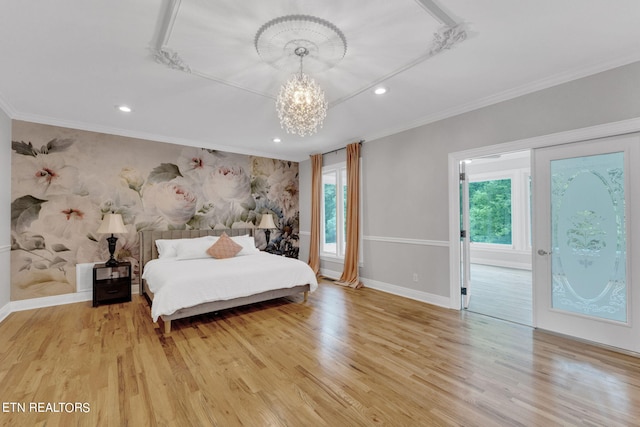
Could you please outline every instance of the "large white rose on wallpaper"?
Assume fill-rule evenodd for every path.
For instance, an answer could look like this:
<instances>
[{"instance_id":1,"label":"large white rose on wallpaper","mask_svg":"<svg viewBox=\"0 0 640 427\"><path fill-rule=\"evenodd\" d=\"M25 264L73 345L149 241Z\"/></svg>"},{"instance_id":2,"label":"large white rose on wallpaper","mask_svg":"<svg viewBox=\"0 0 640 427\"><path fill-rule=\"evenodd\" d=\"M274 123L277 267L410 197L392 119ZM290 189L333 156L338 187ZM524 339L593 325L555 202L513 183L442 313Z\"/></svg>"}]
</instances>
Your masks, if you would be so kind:
<instances>
[{"instance_id":1,"label":"large white rose on wallpaper","mask_svg":"<svg viewBox=\"0 0 640 427\"><path fill-rule=\"evenodd\" d=\"M53 196L46 202L42 203L38 218L32 223L31 231L45 235L49 234L58 238L70 240L79 237L84 237L98 229L102 216L99 207L88 198L74 195Z\"/></svg>"},{"instance_id":2,"label":"large white rose on wallpaper","mask_svg":"<svg viewBox=\"0 0 640 427\"><path fill-rule=\"evenodd\" d=\"M218 158L211 152L205 149L188 147L182 150L177 160L177 165L181 174L185 177L198 182L202 181L218 164Z\"/></svg>"},{"instance_id":3,"label":"large white rose on wallpaper","mask_svg":"<svg viewBox=\"0 0 640 427\"><path fill-rule=\"evenodd\" d=\"M269 158L257 157L252 157L252 166L253 174L257 176L262 176L267 177L271 176L275 172L280 161L273 159Z\"/></svg>"},{"instance_id":4,"label":"large white rose on wallpaper","mask_svg":"<svg viewBox=\"0 0 640 427\"><path fill-rule=\"evenodd\" d=\"M205 198L214 202L214 204L224 204L228 206L231 213L235 211L244 209L241 204L251 201L251 181L250 176L245 169L237 165L230 164L220 166L211 171L207 176L202 188Z\"/></svg>"},{"instance_id":5,"label":"large white rose on wallpaper","mask_svg":"<svg viewBox=\"0 0 640 427\"><path fill-rule=\"evenodd\" d=\"M50 195L72 193L79 184L78 172L77 168L66 164L63 154L40 154L36 156L16 156L13 163L14 177L13 181L14 189L14 194L29 194L38 198L45 198Z\"/></svg>"},{"instance_id":6,"label":"large white rose on wallpaper","mask_svg":"<svg viewBox=\"0 0 640 427\"><path fill-rule=\"evenodd\" d=\"M144 204L146 209L153 211L160 215L172 226L181 226L187 223L195 214L198 200L196 194L185 185L176 180L161 182L147 186L144 190L143 197Z\"/></svg>"},{"instance_id":7,"label":"large white rose on wallpaper","mask_svg":"<svg viewBox=\"0 0 640 427\"><path fill-rule=\"evenodd\" d=\"M298 210L299 202L298 179L298 169L284 165L276 169L267 179L269 189L267 193L267 198L275 202L282 209L283 215L287 218L294 216Z\"/></svg>"}]
</instances>

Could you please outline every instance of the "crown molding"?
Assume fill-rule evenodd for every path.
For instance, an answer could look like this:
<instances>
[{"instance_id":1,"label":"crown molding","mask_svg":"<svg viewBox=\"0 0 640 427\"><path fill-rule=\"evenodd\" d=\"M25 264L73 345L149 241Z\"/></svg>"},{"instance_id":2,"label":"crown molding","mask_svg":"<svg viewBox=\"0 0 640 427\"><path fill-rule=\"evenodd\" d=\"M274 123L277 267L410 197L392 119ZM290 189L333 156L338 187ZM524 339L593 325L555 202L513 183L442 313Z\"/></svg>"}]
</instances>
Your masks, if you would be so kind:
<instances>
[{"instance_id":1,"label":"crown molding","mask_svg":"<svg viewBox=\"0 0 640 427\"><path fill-rule=\"evenodd\" d=\"M439 121L545 89L627 65L640 61L640 53L598 64L594 66L562 73L484 98L433 114L407 125L389 129L373 134L363 135L361 139L372 141L430 124ZM308 153L304 155L284 155L280 153L241 149L225 145L212 144L203 141L169 137L152 133L138 132L117 128L101 126L92 124L18 112L0 92L0 107L11 119L76 129L173 144L213 149L235 153L299 162L308 160Z\"/></svg>"},{"instance_id":2,"label":"crown molding","mask_svg":"<svg viewBox=\"0 0 640 427\"><path fill-rule=\"evenodd\" d=\"M239 154L297 162L306 160L307 156L286 156L281 153L269 152L264 152L256 150L250 150L232 146L217 144L212 144L211 142L181 138L170 137L152 133L134 131L118 128L98 125L75 121L66 120L45 116L20 113L15 113L12 119L47 125L57 126L74 129L100 133L133 138L151 141L216 150Z\"/></svg>"},{"instance_id":3,"label":"crown molding","mask_svg":"<svg viewBox=\"0 0 640 427\"><path fill-rule=\"evenodd\" d=\"M473 101L448 109L437 112L422 119L413 122L404 126L394 128L390 128L385 131L370 135L365 135L364 138L368 141L382 138L463 114L529 94L583 78L594 75L640 61L640 54L634 53L634 54L613 60L597 64L586 68L576 69L561 73L486 97Z\"/></svg>"},{"instance_id":4,"label":"crown molding","mask_svg":"<svg viewBox=\"0 0 640 427\"><path fill-rule=\"evenodd\" d=\"M551 134L538 136L470 149L453 153L449 153L449 157L452 162L456 164L465 159L471 158L484 157L498 153L507 153L564 144L623 135L640 132L640 117L629 119L559 132Z\"/></svg>"}]
</instances>

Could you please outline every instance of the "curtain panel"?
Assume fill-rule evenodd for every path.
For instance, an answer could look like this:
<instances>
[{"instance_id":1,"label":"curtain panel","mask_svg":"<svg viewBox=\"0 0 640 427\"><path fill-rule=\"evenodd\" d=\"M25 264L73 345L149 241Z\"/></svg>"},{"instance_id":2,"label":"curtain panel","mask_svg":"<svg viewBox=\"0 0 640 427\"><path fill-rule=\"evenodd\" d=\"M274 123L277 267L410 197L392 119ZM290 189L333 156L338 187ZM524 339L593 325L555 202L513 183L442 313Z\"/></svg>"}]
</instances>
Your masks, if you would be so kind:
<instances>
[{"instance_id":1,"label":"curtain panel","mask_svg":"<svg viewBox=\"0 0 640 427\"><path fill-rule=\"evenodd\" d=\"M310 155L312 168L311 191L311 231L309 257L308 264L318 277L320 266L320 259L319 252L320 248L321 216L322 179L322 163L323 159L322 154Z\"/></svg>"},{"instance_id":2,"label":"curtain panel","mask_svg":"<svg viewBox=\"0 0 640 427\"><path fill-rule=\"evenodd\" d=\"M360 163L359 161L361 144L358 142L350 144L346 147L347 155L347 208L346 229L345 252L343 273L340 278L336 283L344 286L348 286L354 288L360 288L364 285L360 282L358 260L359 256L360 216Z\"/></svg>"}]
</instances>

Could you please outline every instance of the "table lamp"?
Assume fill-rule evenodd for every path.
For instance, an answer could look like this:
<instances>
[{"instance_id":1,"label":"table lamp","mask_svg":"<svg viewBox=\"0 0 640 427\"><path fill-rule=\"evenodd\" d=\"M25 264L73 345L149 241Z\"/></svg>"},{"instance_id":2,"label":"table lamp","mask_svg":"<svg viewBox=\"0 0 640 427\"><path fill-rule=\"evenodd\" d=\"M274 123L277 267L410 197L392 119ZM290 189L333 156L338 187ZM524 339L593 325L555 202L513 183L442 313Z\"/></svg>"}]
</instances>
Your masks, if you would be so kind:
<instances>
[{"instance_id":1,"label":"table lamp","mask_svg":"<svg viewBox=\"0 0 640 427\"><path fill-rule=\"evenodd\" d=\"M97 232L101 234L111 234L111 236L107 238L110 255L109 260L104 264L107 266L117 266L118 262L114 257L117 238L113 234L127 233L127 228L126 230L121 214L109 213L104 215L102 222Z\"/></svg>"},{"instance_id":2,"label":"table lamp","mask_svg":"<svg viewBox=\"0 0 640 427\"><path fill-rule=\"evenodd\" d=\"M271 214L263 214L261 220L260 224L258 226L259 229L264 229L265 231L266 242L267 246L269 245L271 229L273 229L277 228L274 223L273 218Z\"/></svg>"}]
</instances>

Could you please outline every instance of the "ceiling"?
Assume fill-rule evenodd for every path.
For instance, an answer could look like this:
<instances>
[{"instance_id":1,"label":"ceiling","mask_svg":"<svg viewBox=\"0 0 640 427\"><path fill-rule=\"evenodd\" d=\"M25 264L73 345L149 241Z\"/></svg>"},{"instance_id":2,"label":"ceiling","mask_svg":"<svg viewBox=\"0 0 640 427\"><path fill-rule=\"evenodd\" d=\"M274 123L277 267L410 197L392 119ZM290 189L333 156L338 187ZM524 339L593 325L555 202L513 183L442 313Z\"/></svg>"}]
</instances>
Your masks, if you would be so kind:
<instances>
[{"instance_id":1,"label":"ceiling","mask_svg":"<svg viewBox=\"0 0 640 427\"><path fill-rule=\"evenodd\" d=\"M57 0L53 2L23 0L2 2L0 6L0 107L15 119L215 149L292 160L305 160L310 153L326 152L358 140L370 140L547 87L640 60L640 2L636 0L393 0L282 0L278 1L146 0ZM329 69L309 58L307 72L323 87L330 105L326 121L317 134L304 137L288 134L280 127L274 104L280 86L298 66L297 57L276 67L266 63L256 50L254 39L262 25L277 17L294 14L311 15L331 22L341 30L347 42L346 54ZM372 93L377 85L384 85L389 91L380 97ZM134 109L126 115L115 108L124 103ZM173 61L157 61L161 51Z\"/></svg>"}]
</instances>

